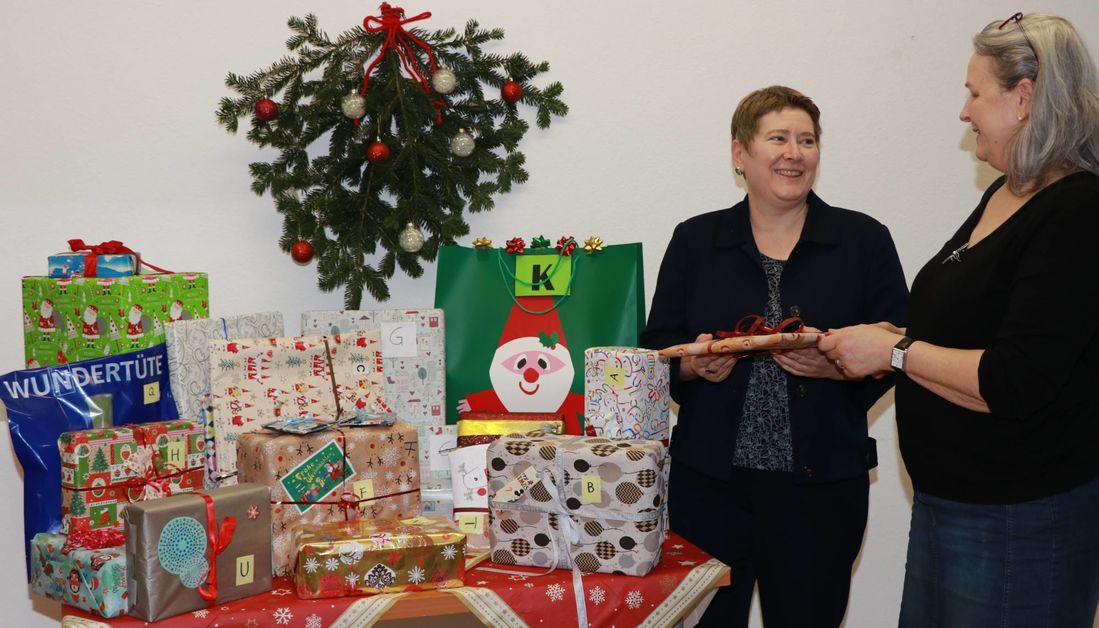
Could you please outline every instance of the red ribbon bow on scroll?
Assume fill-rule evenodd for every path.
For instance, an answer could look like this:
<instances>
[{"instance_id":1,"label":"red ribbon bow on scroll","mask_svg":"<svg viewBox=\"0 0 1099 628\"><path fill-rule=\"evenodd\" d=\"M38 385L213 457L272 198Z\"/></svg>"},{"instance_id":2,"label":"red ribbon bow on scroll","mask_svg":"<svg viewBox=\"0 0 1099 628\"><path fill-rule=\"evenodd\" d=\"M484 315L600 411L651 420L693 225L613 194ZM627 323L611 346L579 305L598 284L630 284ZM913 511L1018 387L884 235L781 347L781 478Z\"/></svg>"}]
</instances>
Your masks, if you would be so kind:
<instances>
[{"instance_id":1,"label":"red ribbon bow on scroll","mask_svg":"<svg viewBox=\"0 0 1099 628\"><path fill-rule=\"evenodd\" d=\"M216 557L228 547L232 540L236 525L236 518L229 516L225 517L218 528L215 536L216 519L213 498L207 494L196 492L206 503L208 539L209 547L209 569L205 585L199 585L198 590L201 597L209 604L213 604L217 597L217 586Z\"/></svg>"},{"instance_id":2,"label":"red ribbon bow on scroll","mask_svg":"<svg viewBox=\"0 0 1099 628\"><path fill-rule=\"evenodd\" d=\"M436 71L437 66L432 49L426 42L404 29L404 25L431 17L431 13L426 11L413 17L405 19L404 8L392 6L384 2L380 5L381 17L367 16L363 22L364 29L371 33L385 32L386 36L381 46L378 54L365 70L359 94L365 96L369 83L370 74L389 50L395 51L405 71L424 88L425 92L430 93L429 85L420 71L411 43L419 47L427 54L432 74ZM441 108L446 104L439 100L435 100L436 116L435 124L442 124ZM354 124L359 127L361 120L355 118Z\"/></svg>"},{"instance_id":3,"label":"red ribbon bow on scroll","mask_svg":"<svg viewBox=\"0 0 1099 628\"><path fill-rule=\"evenodd\" d=\"M173 272L148 263L141 259L140 255L119 241L111 240L95 245L88 245L81 239L69 239L68 243L72 252L90 251L85 255L84 273L85 277L96 277L98 256L110 254L131 254L135 256L139 265L143 265L159 273L169 274Z\"/></svg>"},{"instance_id":4,"label":"red ribbon bow on scroll","mask_svg":"<svg viewBox=\"0 0 1099 628\"><path fill-rule=\"evenodd\" d=\"M773 328L766 326L764 317L757 314L752 314L742 317L735 325L733 331L725 331L719 330L713 335L718 338L729 338L760 335L766 335L780 333L799 333L804 331L804 323L799 317L792 317L784 319Z\"/></svg>"}]
</instances>

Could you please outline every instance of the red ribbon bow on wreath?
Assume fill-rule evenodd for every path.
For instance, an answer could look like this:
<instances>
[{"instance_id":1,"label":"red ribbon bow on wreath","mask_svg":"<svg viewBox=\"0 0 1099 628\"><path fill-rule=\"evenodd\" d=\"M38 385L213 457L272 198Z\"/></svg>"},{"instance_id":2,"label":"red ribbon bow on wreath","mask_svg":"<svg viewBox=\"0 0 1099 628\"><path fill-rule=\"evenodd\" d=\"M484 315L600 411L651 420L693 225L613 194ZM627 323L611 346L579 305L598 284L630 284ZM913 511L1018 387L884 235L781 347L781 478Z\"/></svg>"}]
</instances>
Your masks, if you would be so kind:
<instances>
[{"instance_id":1,"label":"red ribbon bow on wreath","mask_svg":"<svg viewBox=\"0 0 1099 628\"><path fill-rule=\"evenodd\" d=\"M426 11L413 17L405 19L404 9L384 2L380 5L381 17L367 16L363 22L364 29L371 33L385 32L386 35L378 54L365 70L362 85L359 91L360 96L365 96L369 83L370 74L388 50L392 50L396 52L403 68L412 78L420 83L426 92L431 93L426 79L420 71L411 44L415 44L426 52L432 73L436 71L437 66L432 49L426 42L404 29L404 25L431 17L431 13ZM445 103L435 99L436 115L435 124L442 124L441 109ZM358 127L362 120L356 119L353 123Z\"/></svg>"},{"instance_id":2,"label":"red ribbon bow on wreath","mask_svg":"<svg viewBox=\"0 0 1099 628\"><path fill-rule=\"evenodd\" d=\"M143 265L159 273L169 274L171 271L150 264L141 259L139 254L124 245L121 241L113 240L103 242L97 245L86 244L82 239L69 239L68 243L72 252L90 251L85 255L84 276L89 277L96 277L98 256L110 254L129 254L134 255L139 265Z\"/></svg>"}]
</instances>

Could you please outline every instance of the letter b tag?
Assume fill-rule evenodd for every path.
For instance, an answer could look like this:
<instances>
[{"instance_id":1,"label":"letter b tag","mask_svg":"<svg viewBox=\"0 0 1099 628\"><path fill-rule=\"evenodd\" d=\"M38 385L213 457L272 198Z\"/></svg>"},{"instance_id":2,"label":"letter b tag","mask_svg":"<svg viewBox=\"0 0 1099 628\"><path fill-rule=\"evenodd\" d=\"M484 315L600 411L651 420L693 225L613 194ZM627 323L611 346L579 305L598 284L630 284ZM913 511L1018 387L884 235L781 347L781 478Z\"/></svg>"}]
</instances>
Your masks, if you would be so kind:
<instances>
[{"instance_id":1,"label":"letter b tag","mask_svg":"<svg viewBox=\"0 0 1099 628\"><path fill-rule=\"evenodd\" d=\"M597 475L584 475L581 479L581 494L580 499L581 503L599 503L601 500L601 478Z\"/></svg>"}]
</instances>

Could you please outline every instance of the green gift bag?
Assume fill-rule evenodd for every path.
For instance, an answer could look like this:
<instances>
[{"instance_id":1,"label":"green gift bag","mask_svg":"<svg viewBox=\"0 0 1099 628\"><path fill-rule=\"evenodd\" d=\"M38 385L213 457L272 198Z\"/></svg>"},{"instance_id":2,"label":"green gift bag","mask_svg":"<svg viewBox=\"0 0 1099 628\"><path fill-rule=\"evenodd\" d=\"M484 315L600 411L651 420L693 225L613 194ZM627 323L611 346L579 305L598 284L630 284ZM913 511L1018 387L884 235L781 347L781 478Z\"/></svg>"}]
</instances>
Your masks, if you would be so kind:
<instances>
[{"instance_id":1,"label":"green gift bag","mask_svg":"<svg viewBox=\"0 0 1099 628\"><path fill-rule=\"evenodd\" d=\"M579 434L584 406L584 349L593 346L636 346L645 317L642 244L609 245L590 255L578 247L571 255L560 255L554 248L535 248L521 254L508 254L504 249L445 246L439 252L435 305L446 312L447 423L455 423L460 410L499 412L560 412L566 414L566 433Z\"/></svg>"}]
</instances>

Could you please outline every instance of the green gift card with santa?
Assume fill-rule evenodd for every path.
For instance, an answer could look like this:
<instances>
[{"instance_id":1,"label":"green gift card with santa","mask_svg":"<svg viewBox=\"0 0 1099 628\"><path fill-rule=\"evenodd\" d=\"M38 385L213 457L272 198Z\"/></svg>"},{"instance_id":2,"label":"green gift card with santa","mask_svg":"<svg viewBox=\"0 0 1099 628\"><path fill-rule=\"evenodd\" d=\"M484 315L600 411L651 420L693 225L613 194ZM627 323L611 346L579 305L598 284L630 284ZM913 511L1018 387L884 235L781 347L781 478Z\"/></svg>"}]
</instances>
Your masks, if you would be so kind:
<instances>
[{"instance_id":1,"label":"green gift card with santa","mask_svg":"<svg viewBox=\"0 0 1099 628\"><path fill-rule=\"evenodd\" d=\"M584 349L593 346L636 346L645 315L642 250L641 243L593 246L594 236L583 247L566 237L555 247L516 246L517 237L504 248L440 247L435 305L446 313L447 422L456 423L458 411L517 412L561 412L566 414L566 433L581 434L584 403ZM535 243L545 244L544 238L535 238Z\"/></svg>"}]
</instances>

